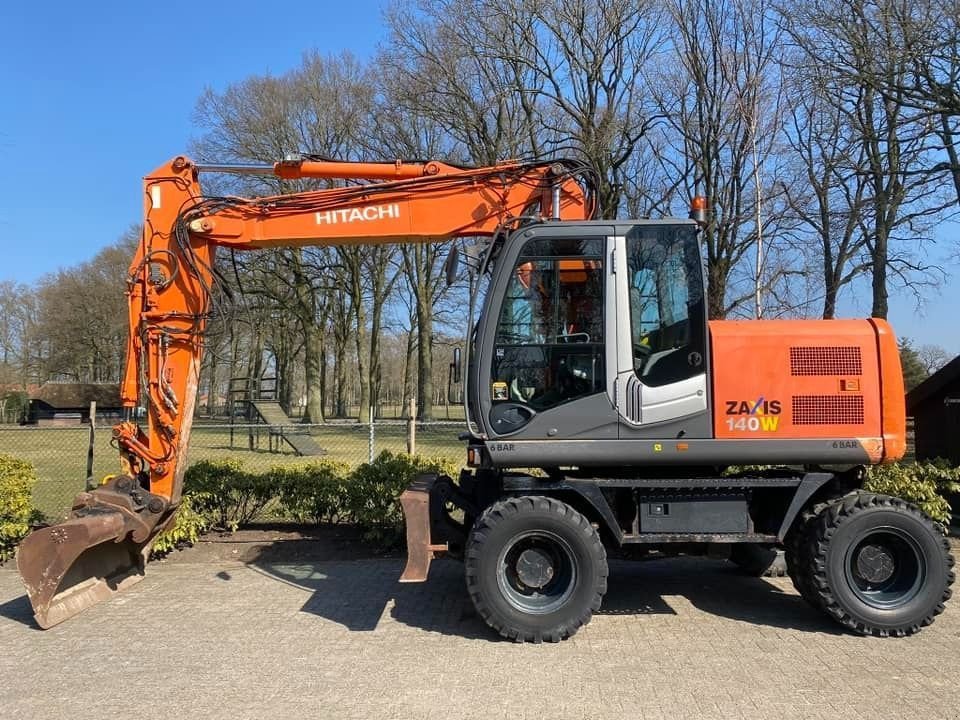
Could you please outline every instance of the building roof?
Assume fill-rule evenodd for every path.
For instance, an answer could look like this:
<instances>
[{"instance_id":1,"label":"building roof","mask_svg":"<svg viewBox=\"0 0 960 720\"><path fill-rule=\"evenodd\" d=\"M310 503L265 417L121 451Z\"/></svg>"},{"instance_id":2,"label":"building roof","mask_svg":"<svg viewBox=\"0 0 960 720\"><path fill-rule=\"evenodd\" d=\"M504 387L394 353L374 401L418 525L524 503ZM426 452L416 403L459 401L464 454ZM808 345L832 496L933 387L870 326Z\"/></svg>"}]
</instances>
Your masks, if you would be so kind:
<instances>
[{"instance_id":1,"label":"building roof","mask_svg":"<svg viewBox=\"0 0 960 720\"><path fill-rule=\"evenodd\" d=\"M26 393L28 397L33 395L38 392L41 386L36 384L29 384L25 387L20 383L0 383L0 396L10 393Z\"/></svg>"},{"instance_id":2,"label":"building roof","mask_svg":"<svg viewBox=\"0 0 960 720\"><path fill-rule=\"evenodd\" d=\"M30 394L30 399L43 402L54 408L83 408L95 401L99 406L104 408L121 406L119 387L119 383L45 383L37 391Z\"/></svg>"},{"instance_id":3,"label":"building roof","mask_svg":"<svg viewBox=\"0 0 960 720\"><path fill-rule=\"evenodd\" d=\"M949 385L960 378L960 354L905 395L906 396L907 413L911 414L919 404L944 392Z\"/></svg>"}]
</instances>

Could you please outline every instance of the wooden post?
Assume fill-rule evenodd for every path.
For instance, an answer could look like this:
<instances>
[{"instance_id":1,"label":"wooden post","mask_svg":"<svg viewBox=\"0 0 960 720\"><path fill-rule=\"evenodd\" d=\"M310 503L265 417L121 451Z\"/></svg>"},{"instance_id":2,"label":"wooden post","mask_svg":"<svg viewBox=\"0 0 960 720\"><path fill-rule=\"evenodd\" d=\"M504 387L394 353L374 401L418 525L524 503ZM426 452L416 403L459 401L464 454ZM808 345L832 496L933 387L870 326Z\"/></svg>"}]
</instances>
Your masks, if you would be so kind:
<instances>
[{"instance_id":1,"label":"wooden post","mask_svg":"<svg viewBox=\"0 0 960 720\"><path fill-rule=\"evenodd\" d=\"M410 398L409 403L409 415L407 429L407 453L410 455L416 455L416 422L417 406L415 398Z\"/></svg>"},{"instance_id":2,"label":"wooden post","mask_svg":"<svg viewBox=\"0 0 960 720\"><path fill-rule=\"evenodd\" d=\"M96 401L91 401L89 411L89 443L87 456L86 489L93 489L96 485L93 475L94 448L95 440L96 408Z\"/></svg>"},{"instance_id":3,"label":"wooden post","mask_svg":"<svg viewBox=\"0 0 960 720\"><path fill-rule=\"evenodd\" d=\"M375 437L374 414L373 406L371 405L369 409L369 424L368 447L368 460L371 464L374 460L375 452Z\"/></svg>"}]
</instances>

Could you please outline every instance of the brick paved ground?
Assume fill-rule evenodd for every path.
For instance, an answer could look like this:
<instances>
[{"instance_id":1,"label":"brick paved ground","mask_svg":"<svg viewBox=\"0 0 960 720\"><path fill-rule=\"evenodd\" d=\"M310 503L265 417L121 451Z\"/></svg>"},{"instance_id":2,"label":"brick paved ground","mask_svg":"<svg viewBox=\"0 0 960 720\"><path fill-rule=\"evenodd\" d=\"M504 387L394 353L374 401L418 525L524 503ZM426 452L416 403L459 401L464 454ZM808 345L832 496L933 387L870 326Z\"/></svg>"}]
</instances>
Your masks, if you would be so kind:
<instances>
[{"instance_id":1,"label":"brick paved ground","mask_svg":"<svg viewBox=\"0 0 960 720\"><path fill-rule=\"evenodd\" d=\"M0 717L5 718L311 718L639 718L844 718L960 718L960 607L955 602L933 626L909 640L874 640L841 634L799 599L787 580L766 581L742 577L723 562L696 559L612 564L611 587L602 614L572 640L558 645L520 646L497 640L473 613L463 587L460 565L439 561L428 584L399 586L400 560L368 560L265 566L181 561L153 564L146 580L126 594L50 631L35 630L15 572L0 569Z\"/></svg>"}]
</instances>

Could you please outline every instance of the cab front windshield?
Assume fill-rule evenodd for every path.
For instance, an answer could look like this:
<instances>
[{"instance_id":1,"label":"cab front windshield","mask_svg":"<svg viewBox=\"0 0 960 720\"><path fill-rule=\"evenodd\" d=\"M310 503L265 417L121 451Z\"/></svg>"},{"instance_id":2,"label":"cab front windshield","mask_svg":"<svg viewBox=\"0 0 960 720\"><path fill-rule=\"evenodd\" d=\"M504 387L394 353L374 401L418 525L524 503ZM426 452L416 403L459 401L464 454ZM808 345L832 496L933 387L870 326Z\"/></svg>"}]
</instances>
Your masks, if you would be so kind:
<instances>
[{"instance_id":1,"label":"cab front windshield","mask_svg":"<svg viewBox=\"0 0 960 720\"><path fill-rule=\"evenodd\" d=\"M604 386L603 361L603 239L543 239L528 240L514 264L500 309L494 342L491 384L491 400L519 403L540 411L601 391Z\"/></svg>"}]
</instances>

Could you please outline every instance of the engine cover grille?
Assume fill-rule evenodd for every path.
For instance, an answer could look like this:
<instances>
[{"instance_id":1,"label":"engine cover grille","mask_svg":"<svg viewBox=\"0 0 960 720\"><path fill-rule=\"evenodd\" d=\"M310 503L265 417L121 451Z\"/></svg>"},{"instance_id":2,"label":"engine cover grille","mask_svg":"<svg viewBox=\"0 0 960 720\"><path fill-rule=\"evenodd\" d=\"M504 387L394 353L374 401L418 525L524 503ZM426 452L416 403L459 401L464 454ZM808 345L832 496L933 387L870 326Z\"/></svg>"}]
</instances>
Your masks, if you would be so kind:
<instances>
[{"instance_id":1,"label":"engine cover grille","mask_svg":"<svg viewBox=\"0 0 960 720\"><path fill-rule=\"evenodd\" d=\"M862 375L862 366L861 349L857 346L795 346L790 348L791 376Z\"/></svg>"},{"instance_id":2,"label":"engine cover grille","mask_svg":"<svg viewBox=\"0 0 960 720\"><path fill-rule=\"evenodd\" d=\"M844 396L838 395L800 395L792 397L792 416L794 425L864 425L864 398L859 395Z\"/></svg>"}]
</instances>

